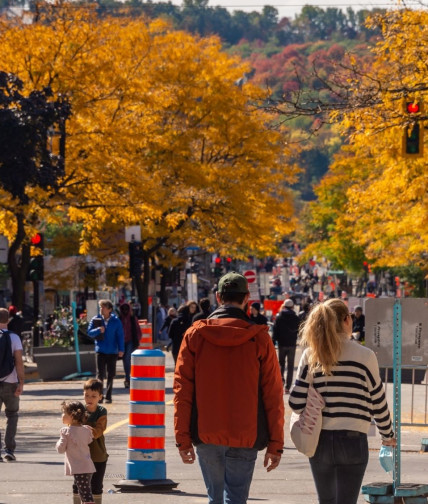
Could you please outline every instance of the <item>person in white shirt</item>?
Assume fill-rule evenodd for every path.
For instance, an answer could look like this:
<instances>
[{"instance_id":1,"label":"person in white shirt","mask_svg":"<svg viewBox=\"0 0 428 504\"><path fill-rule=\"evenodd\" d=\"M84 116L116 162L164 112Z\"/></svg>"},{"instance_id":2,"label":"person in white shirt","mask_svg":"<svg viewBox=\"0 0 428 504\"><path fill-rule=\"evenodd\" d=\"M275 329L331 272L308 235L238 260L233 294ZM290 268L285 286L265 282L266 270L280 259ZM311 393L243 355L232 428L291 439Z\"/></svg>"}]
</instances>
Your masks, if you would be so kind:
<instances>
[{"instance_id":1,"label":"person in white shirt","mask_svg":"<svg viewBox=\"0 0 428 504\"><path fill-rule=\"evenodd\" d=\"M17 430L19 406L20 395L22 394L24 385L24 366L22 356L23 350L21 341L18 335L12 332L8 331L9 314L8 310L4 308L0 308L0 360L3 367L4 364L6 370L10 362L11 372L0 377L0 408L4 404L5 415L7 420L4 441L5 448L4 453L4 459L9 462L17 460L14 453L16 446L15 438ZM1 435L0 436L0 462L4 461L1 455L2 444Z\"/></svg>"}]
</instances>

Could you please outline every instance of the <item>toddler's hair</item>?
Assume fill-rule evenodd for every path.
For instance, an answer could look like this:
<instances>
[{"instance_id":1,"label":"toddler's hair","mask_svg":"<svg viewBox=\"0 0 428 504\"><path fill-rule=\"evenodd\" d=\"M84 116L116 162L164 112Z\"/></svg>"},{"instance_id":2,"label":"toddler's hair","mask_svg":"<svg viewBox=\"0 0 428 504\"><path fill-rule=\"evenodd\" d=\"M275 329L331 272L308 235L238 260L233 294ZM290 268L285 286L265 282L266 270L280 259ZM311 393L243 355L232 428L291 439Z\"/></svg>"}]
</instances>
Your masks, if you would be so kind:
<instances>
[{"instance_id":1,"label":"toddler's hair","mask_svg":"<svg viewBox=\"0 0 428 504\"><path fill-rule=\"evenodd\" d=\"M89 390L93 391L98 392L102 395L103 395L103 384L101 380L97 379L89 379L84 383L83 390Z\"/></svg>"},{"instance_id":2,"label":"toddler's hair","mask_svg":"<svg viewBox=\"0 0 428 504\"><path fill-rule=\"evenodd\" d=\"M81 402L77 401L64 401L61 403L62 411L67 414L70 415L73 420L81 425L88 418L88 414L84 406Z\"/></svg>"}]
</instances>

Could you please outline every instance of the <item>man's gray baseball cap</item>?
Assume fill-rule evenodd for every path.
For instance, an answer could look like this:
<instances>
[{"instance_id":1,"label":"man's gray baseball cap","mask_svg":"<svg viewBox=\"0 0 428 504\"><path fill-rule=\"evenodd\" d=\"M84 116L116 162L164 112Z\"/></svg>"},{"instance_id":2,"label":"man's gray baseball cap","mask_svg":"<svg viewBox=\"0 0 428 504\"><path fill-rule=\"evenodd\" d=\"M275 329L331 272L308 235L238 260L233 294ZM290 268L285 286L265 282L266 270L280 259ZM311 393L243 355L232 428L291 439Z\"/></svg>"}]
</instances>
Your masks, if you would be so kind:
<instances>
[{"instance_id":1,"label":"man's gray baseball cap","mask_svg":"<svg viewBox=\"0 0 428 504\"><path fill-rule=\"evenodd\" d=\"M227 293L248 293L248 283L246 278L242 275L236 272L229 272L220 278L218 285L218 291L220 294Z\"/></svg>"}]
</instances>

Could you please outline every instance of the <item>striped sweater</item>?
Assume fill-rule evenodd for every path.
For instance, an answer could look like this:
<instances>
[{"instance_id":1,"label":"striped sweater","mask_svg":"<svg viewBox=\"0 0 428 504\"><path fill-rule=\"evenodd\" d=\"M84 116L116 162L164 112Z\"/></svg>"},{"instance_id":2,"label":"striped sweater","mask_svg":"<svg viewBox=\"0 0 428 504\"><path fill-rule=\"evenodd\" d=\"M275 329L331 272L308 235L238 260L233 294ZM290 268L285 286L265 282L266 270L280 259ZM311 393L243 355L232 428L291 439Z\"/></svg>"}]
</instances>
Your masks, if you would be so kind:
<instances>
[{"instance_id":1,"label":"striped sweater","mask_svg":"<svg viewBox=\"0 0 428 504\"><path fill-rule=\"evenodd\" d=\"M379 372L377 359L373 351L351 340L346 340L343 345L342 352L338 364L332 368L331 376L326 376L320 371L314 373L313 380L313 386L325 399L326 405L322 413L322 429L329 430L349 430L367 433L373 416L381 436L385 438L393 437L392 422ZM302 412L306 404L308 387L312 379L308 372L308 356L311 349L306 349L301 358L298 369L295 383L290 393L289 406L297 413Z\"/></svg>"}]
</instances>

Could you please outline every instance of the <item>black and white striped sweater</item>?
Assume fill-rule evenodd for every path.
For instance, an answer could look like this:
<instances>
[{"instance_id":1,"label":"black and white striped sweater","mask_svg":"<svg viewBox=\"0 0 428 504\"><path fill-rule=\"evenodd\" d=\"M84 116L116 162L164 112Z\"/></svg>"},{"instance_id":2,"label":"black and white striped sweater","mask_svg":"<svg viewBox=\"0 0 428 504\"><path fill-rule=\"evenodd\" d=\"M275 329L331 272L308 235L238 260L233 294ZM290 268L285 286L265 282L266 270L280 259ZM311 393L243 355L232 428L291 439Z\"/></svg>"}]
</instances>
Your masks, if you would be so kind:
<instances>
[{"instance_id":1,"label":"black and white striped sweater","mask_svg":"<svg viewBox=\"0 0 428 504\"><path fill-rule=\"evenodd\" d=\"M332 368L332 375L326 376L319 371L314 373L313 380L313 386L325 399L326 405L322 413L323 418L322 429L331 430L349 430L367 433L373 416L381 436L387 438L393 436L391 417L386 400L383 385L380 378L377 359L373 351L351 340L347 340L343 345L342 352L338 364ZM301 358L298 369L296 381L290 393L289 404L296 413L302 412L306 404L308 387L312 377L308 374L308 356L311 349L306 349Z\"/></svg>"}]
</instances>

